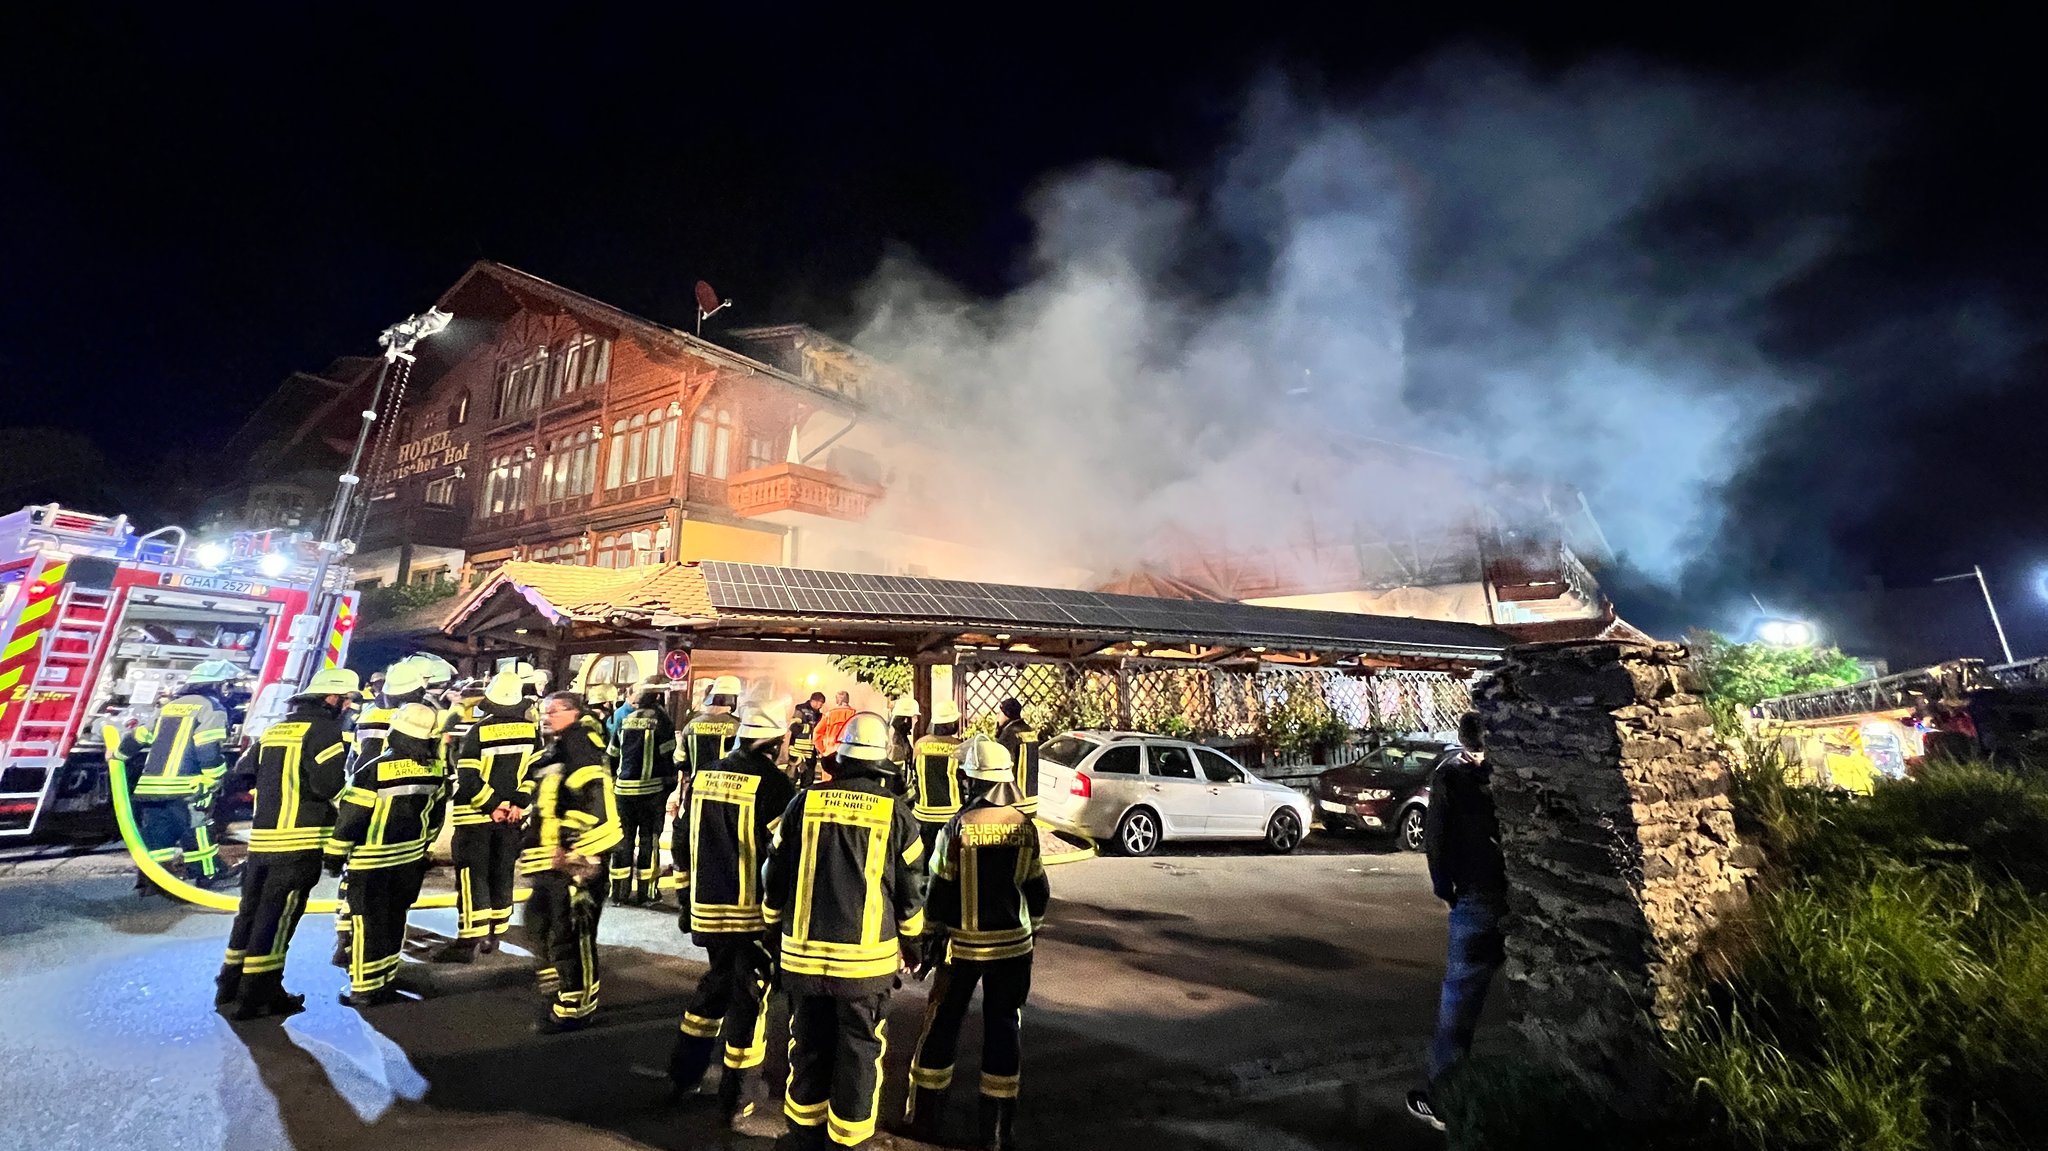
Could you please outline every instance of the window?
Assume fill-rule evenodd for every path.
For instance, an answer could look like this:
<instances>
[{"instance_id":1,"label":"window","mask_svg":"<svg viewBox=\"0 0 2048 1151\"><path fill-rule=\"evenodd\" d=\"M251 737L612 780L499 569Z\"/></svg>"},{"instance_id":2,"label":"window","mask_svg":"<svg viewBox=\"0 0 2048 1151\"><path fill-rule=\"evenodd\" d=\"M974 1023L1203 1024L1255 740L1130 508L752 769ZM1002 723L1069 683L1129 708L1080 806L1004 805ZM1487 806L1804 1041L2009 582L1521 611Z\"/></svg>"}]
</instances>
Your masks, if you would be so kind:
<instances>
[{"instance_id":1,"label":"window","mask_svg":"<svg viewBox=\"0 0 2048 1151\"><path fill-rule=\"evenodd\" d=\"M1072 736L1061 736L1043 745L1040 752L1040 762L1050 762L1063 766L1071 766L1080 762L1096 746L1091 742Z\"/></svg>"},{"instance_id":2,"label":"window","mask_svg":"<svg viewBox=\"0 0 2048 1151\"><path fill-rule=\"evenodd\" d=\"M466 422L469 403L469 396L465 393L449 409L447 419L447 426L452 427L459 426Z\"/></svg>"},{"instance_id":3,"label":"window","mask_svg":"<svg viewBox=\"0 0 2048 1151\"><path fill-rule=\"evenodd\" d=\"M424 497L427 504L440 507L452 507L456 504L459 482L455 476L449 475L429 481L425 486Z\"/></svg>"},{"instance_id":4,"label":"window","mask_svg":"<svg viewBox=\"0 0 2048 1151\"><path fill-rule=\"evenodd\" d=\"M1196 772L1188 749L1174 746L1152 745L1149 749L1149 767L1151 775L1160 777L1192 780L1196 778Z\"/></svg>"},{"instance_id":5,"label":"window","mask_svg":"<svg viewBox=\"0 0 2048 1151\"><path fill-rule=\"evenodd\" d=\"M606 490L616 489L621 485L622 469L625 452L623 447L628 426L627 420L622 418L614 422L611 433L613 446L608 459L605 483Z\"/></svg>"},{"instance_id":6,"label":"window","mask_svg":"<svg viewBox=\"0 0 2048 1151\"><path fill-rule=\"evenodd\" d=\"M652 479L663 472L661 413L658 409L650 412L644 417L648 430L644 446L643 459L640 475L644 479Z\"/></svg>"},{"instance_id":7,"label":"window","mask_svg":"<svg viewBox=\"0 0 2048 1151\"><path fill-rule=\"evenodd\" d=\"M1204 777L1211 783L1222 784L1243 782L1243 773L1218 752L1197 748L1196 757Z\"/></svg>"},{"instance_id":8,"label":"window","mask_svg":"<svg viewBox=\"0 0 2048 1151\"><path fill-rule=\"evenodd\" d=\"M494 457L486 475L479 501L479 513L487 518L509 515L525 510L529 506L530 494L528 486L534 469L523 448L516 451Z\"/></svg>"},{"instance_id":9,"label":"window","mask_svg":"<svg viewBox=\"0 0 2048 1151\"><path fill-rule=\"evenodd\" d=\"M720 409L716 417L716 428L714 434L710 474L715 478L723 479L727 476L729 462L732 431L730 413Z\"/></svg>"},{"instance_id":10,"label":"window","mask_svg":"<svg viewBox=\"0 0 2048 1151\"><path fill-rule=\"evenodd\" d=\"M448 570L445 566L410 572L410 582L413 587L430 587L448 578Z\"/></svg>"},{"instance_id":11,"label":"window","mask_svg":"<svg viewBox=\"0 0 2048 1151\"><path fill-rule=\"evenodd\" d=\"M1089 768L1097 774L1139 775L1140 753L1136 744L1126 744L1106 748Z\"/></svg>"},{"instance_id":12,"label":"window","mask_svg":"<svg viewBox=\"0 0 2048 1151\"><path fill-rule=\"evenodd\" d=\"M691 473L700 475L708 473L709 457L712 423L709 413L700 412L693 424L690 446L690 462L689 466Z\"/></svg>"},{"instance_id":13,"label":"window","mask_svg":"<svg viewBox=\"0 0 2048 1151\"><path fill-rule=\"evenodd\" d=\"M747 455L745 469L749 471L770 466L778 462L775 453L773 439L769 436L750 433L747 439Z\"/></svg>"},{"instance_id":14,"label":"window","mask_svg":"<svg viewBox=\"0 0 2048 1151\"><path fill-rule=\"evenodd\" d=\"M629 433L620 441L620 445L614 450L623 451L624 459L622 483L628 485L637 483L641 477L640 465L644 447L645 416L634 416L629 423Z\"/></svg>"},{"instance_id":15,"label":"window","mask_svg":"<svg viewBox=\"0 0 2048 1151\"><path fill-rule=\"evenodd\" d=\"M555 398L569 394L581 389L605 383L608 377L610 341L586 333L571 340L557 351L554 370L550 377L549 398Z\"/></svg>"},{"instance_id":16,"label":"window","mask_svg":"<svg viewBox=\"0 0 2048 1151\"><path fill-rule=\"evenodd\" d=\"M587 429L560 437L549 443L547 455L542 464L540 480L541 502L555 504L586 496L591 493L595 469L594 454L598 448L591 431Z\"/></svg>"},{"instance_id":17,"label":"window","mask_svg":"<svg viewBox=\"0 0 2048 1151\"><path fill-rule=\"evenodd\" d=\"M495 417L501 418L536 407L541 402L549 364L549 351L541 345L518 357L500 361L497 368Z\"/></svg>"},{"instance_id":18,"label":"window","mask_svg":"<svg viewBox=\"0 0 2048 1151\"><path fill-rule=\"evenodd\" d=\"M658 419L662 425L662 442L660 452L660 474L664 476L674 475L680 417L679 409L672 404L667 412L654 412L649 414L650 426Z\"/></svg>"}]
</instances>

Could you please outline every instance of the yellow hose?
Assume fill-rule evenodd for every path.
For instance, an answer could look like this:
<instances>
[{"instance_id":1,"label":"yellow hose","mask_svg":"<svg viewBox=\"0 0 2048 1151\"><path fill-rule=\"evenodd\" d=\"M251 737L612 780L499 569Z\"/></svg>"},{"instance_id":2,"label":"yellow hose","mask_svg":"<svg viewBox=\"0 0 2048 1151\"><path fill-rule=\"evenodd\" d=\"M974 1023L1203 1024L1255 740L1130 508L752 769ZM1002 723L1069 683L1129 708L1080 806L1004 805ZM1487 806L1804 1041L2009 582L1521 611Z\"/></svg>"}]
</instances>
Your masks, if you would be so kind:
<instances>
[{"instance_id":1,"label":"yellow hose","mask_svg":"<svg viewBox=\"0 0 2048 1151\"><path fill-rule=\"evenodd\" d=\"M1041 862L1047 866L1069 863L1098 857L1100 853L1099 843L1085 834L1055 827L1041 820L1034 819L1034 823L1039 827L1059 835L1077 837L1087 842L1088 847L1070 852L1042 856Z\"/></svg>"},{"instance_id":2,"label":"yellow hose","mask_svg":"<svg viewBox=\"0 0 2048 1151\"><path fill-rule=\"evenodd\" d=\"M212 891L191 884L170 872L150 856L142 843L135 823L125 761L110 754L106 757L119 832L131 858L145 875L166 892L196 906L210 910L233 912L239 910L240 902L238 895ZM454 893L423 895L412 906L413 910L454 907L457 900ZM342 910L345 905L336 899L309 900L305 914L329 914ZM514 900L524 900L530 893L528 889L517 889Z\"/></svg>"}]
</instances>

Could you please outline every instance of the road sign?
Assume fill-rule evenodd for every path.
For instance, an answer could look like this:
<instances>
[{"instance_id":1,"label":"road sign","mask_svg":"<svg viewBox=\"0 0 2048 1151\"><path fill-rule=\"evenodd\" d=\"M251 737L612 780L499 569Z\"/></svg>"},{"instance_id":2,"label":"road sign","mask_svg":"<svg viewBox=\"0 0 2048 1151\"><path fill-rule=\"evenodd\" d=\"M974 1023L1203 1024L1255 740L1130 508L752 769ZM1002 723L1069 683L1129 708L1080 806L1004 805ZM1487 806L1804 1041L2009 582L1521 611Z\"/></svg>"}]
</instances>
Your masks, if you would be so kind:
<instances>
[{"instance_id":1,"label":"road sign","mask_svg":"<svg viewBox=\"0 0 2048 1151\"><path fill-rule=\"evenodd\" d=\"M689 668L689 652L684 649L674 649L665 653L662 660L662 670L665 677L672 682L687 683Z\"/></svg>"}]
</instances>

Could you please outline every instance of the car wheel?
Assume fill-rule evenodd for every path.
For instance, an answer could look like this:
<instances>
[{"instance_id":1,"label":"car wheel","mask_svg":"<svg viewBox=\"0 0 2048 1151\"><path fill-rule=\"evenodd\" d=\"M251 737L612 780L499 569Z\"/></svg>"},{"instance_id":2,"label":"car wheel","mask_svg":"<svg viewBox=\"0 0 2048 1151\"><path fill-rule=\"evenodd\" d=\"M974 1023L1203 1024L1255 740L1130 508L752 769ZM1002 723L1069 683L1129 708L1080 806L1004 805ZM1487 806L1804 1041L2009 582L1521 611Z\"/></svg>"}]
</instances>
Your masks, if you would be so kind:
<instances>
[{"instance_id":1,"label":"car wheel","mask_svg":"<svg viewBox=\"0 0 2048 1151\"><path fill-rule=\"evenodd\" d=\"M1156 816L1149 808L1137 807L1127 812L1117 827L1115 839L1118 850L1126 856L1139 857L1150 854L1160 843L1160 827Z\"/></svg>"},{"instance_id":2,"label":"car wheel","mask_svg":"<svg viewBox=\"0 0 2048 1151\"><path fill-rule=\"evenodd\" d=\"M1424 850L1426 814L1426 809L1419 805L1413 805L1403 810L1397 829L1396 838L1397 846L1403 851L1418 852Z\"/></svg>"},{"instance_id":3,"label":"car wheel","mask_svg":"<svg viewBox=\"0 0 2048 1151\"><path fill-rule=\"evenodd\" d=\"M1277 854L1290 853L1303 839L1302 821L1292 808L1284 807L1275 812L1269 823L1265 838L1268 849Z\"/></svg>"}]
</instances>

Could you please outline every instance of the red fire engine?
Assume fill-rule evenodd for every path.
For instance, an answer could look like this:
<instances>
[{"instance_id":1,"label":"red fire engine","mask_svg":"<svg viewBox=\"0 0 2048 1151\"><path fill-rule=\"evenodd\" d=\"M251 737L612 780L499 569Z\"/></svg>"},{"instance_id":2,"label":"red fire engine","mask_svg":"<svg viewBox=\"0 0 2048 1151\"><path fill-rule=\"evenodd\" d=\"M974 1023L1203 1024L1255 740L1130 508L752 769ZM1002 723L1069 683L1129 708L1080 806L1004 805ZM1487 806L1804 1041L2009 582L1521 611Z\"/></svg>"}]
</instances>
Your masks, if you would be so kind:
<instances>
[{"instance_id":1,"label":"red fire engine","mask_svg":"<svg viewBox=\"0 0 2048 1151\"><path fill-rule=\"evenodd\" d=\"M254 532L205 543L188 541L183 528L167 527L138 535L123 517L107 518L45 504L0 517L0 839L27 837L52 817L101 814L109 808L103 731L155 723L156 712L197 664L224 659L245 670L251 698L238 738L254 736L277 717L308 660L340 667L354 623L356 599L346 567L329 567L326 580L331 619L322 620L312 594L318 555L315 540L302 534Z\"/></svg>"}]
</instances>

